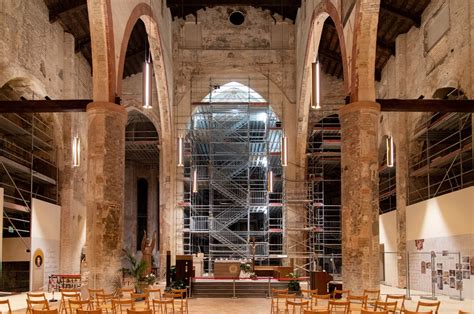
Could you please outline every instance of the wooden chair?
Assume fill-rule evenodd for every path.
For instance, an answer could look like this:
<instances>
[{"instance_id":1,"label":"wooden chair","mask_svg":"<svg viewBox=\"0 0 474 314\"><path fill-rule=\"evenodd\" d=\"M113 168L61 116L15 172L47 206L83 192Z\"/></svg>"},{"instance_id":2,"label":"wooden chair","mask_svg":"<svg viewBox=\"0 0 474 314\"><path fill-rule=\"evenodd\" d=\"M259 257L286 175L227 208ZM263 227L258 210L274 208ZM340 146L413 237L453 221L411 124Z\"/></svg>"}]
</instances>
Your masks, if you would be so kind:
<instances>
[{"instance_id":1,"label":"wooden chair","mask_svg":"<svg viewBox=\"0 0 474 314\"><path fill-rule=\"evenodd\" d=\"M346 301L342 301L330 300L329 303L329 311L333 314L349 314L350 312L350 302Z\"/></svg>"},{"instance_id":2,"label":"wooden chair","mask_svg":"<svg viewBox=\"0 0 474 314\"><path fill-rule=\"evenodd\" d=\"M76 311L80 309L83 310L90 310L92 309L92 305L90 300L88 299L84 300L69 300L68 304L69 306L69 310L71 314L76 314Z\"/></svg>"},{"instance_id":3,"label":"wooden chair","mask_svg":"<svg viewBox=\"0 0 474 314\"><path fill-rule=\"evenodd\" d=\"M94 289L88 288L89 299L94 309L97 309L97 294L105 294L104 289Z\"/></svg>"},{"instance_id":4,"label":"wooden chair","mask_svg":"<svg viewBox=\"0 0 474 314\"><path fill-rule=\"evenodd\" d=\"M161 289L159 288L146 288L144 292L148 294L148 299L151 300L161 300Z\"/></svg>"},{"instance_id":5,"label":"wooden chair","mask_svg":"<svg viewBox=\"0 0 474 314\"><path fill-rule=\"evenodd\" d=\"M276 305L277 300L276 296L279 295L289 294L288 293L288 288L286 289L278 289L272 288L271 291L271 313L273 313L274 308L277 307L277 303Z\"/></svg>"},{"instance_id":6,"label":"wooden chair","mask_svg":"<svg viewBox=\"0 0 474 314\"><path fill-rule=\"evenodd\" d=\"M180 312L183 313L188 313L187 291L187 290L188 289L172 289L171 292L175 294L175 301L178 301L178 307ZM176 305L175 308L176 310Z\"/></svg>"},{"instance_id":7,"label":"wooden chair","mask_svg":"<svg viewBox=\"0 0 474 314\"><path fill-rule=\"evenodd\" d=\"M299 314L303 313L303 310L308 309L309 305L309 301L296 301L286 300L285 310L287 314Z\"/></svg>"},{"instance_id":8,"label":"wooden chair","mask_svg":"<svg viewBox=\"0 0 474 314\"><path fill-rule=\"evenodd\" d=\"M397 303L397 308L398 308L400 313L405 310L405 306L404 304L406 295L393 295L387 294L386 297L385 302L391 302L396 301Z\"/></svg>"},{"instance_id":9,"label":"wooden chair","mask_svg":"<svg viewBox=\"0 0 474 314\"><path fill-rule=\"evenodd\" d=\"M458 314L473 314L471 312L467 312L465 311L459 310Z\"/></svg>"},{"instance_id":10,"label":"wooden chair","mask_svg":"<svg viewBox=\"0 0 474 314\"><path fill-rule=\"evenodd\" d=\"M98 309L92 309L88 310L84 309L77 309L77 314L102 314L102 310Z\"/></svg>"},{"instance_id":11,"label":"wooden chair","mask_svg":"<svg viewBox=\"0 0 474 314\"><path fill-rule=\"evenodd\" d=\"M112 299L112 312L115 314L126 314L128 309L134 309L134 303L132 299Z\"/></svg>"},{"instance_id":12,"label":"wooden chair","mask_svg":"<svg viewBox=\"0 0 474 314\"><path fill-rule=\"evenodd\" d=\"M317 289L311 290L306 289L302 289L301 291L305 299L310 300L310 303L309 308L312 309L313 307L313 302L312 295L314 294L318 294L318 290Z\"/></svg>"},{"instance_id":13,"label":"wooden chair","mask_svg":"<svg viewBox=\"0 0 474 314\"><path fill-rule=\"evenodd\" d=\"M50 310L49 304L47 300L30 300L28 299L26 300L27 304L27 308L26 313L30 313L31 314L33 310Z\"/></svg>"},{"instance_id":14,"label":"wooden chair","mask_svg":"<svg viewBox=\"0 0 474 314\"><path fill-rule=\"evenodd\" d=\"M114 295L112 294L100 293L96 293L96 309L99 309L108 314L113 312L113 308L112 301L114 299Z\"/></svg>"},{"instance_id":15,"label":"wooden chair","mask_svg":"<svg viewBox=\"0 0 474 314\"><path fill-rule=\"evenodd\" d=\"M62 290L61 293L61 297L59 307L59 313L63 313L68 314L69 305L69 301L72 300L80 300L80 293L76 291L66 291Z\"/></svg>"},{"instance_id":16,"label":"wooden chair","mask_svg":"<svg viewBox=\"0 0 474 314\"><path fill-rule=\"evenodd\" d=\"M414 311L404 310L403 313L406 314L433 314L433 312L432 311L424 312Z\"/></svg>"},{"instance_id":17,"label":"wooden chair","mask_svg":"<svg viewBox=\"0 0 474 314\"><path fill-rule=\"evenodd\" d=\"M58 309L32 309L32 314L59 314Z\"/></svg>"},{"instance_id":18,"label":"wooden chair","mask_svg":"<svg viewBox=\"0 0 474 314\"><path fill-rule=\"evenodd\" d=\"M304 310L303 314L330 314L330 311L328 310Z\"/></svg>"},{"instance_id":19,"label":"wooden chair","mask_svg":"<svg viewBox=\"0 0 474 314\"><path fill-rule=\"evenodd\" d=\"M374 313L379 314L388 314L388 311L384 310L380 311L375 310L361 309L360 312L362 314L370 314Z\"/></svg>"},{"instance_id":20,"label":"wooden chair","mask_svg":"<svg viewBox=\"0 0 474 314\"><path fill-rule=\"evenodd\" d=\"M396 313L397 311L397 307L398 303L397 301L387 302L380 301L376 301L374 305L374 310L385 310L389 312L390 313Z\"/></svg>"},{"instance_id":21,"label":"wooden chair","mask_svg":"<svg viewBox=\"0 0 474 314\"><path fill-rule=\"evenodd\" d=\"M119 299L132 299L131 295L136 292L135 291L133 288L120 288L119 293Z\"/></svg>"},{"instance_id":22,"label":"wooden chair","mask_svg":"<svg viewBox=\"0 0 474 314\"><path fill-rule=\"evenodd\" d=\"M432 310L434 314L438 314L438 312L440 305L441 301L434 302L430 302L418 301L416 309L416 311L425 310L425 311L430 310Z\"/></svg>"},{"instance_id":23,"label":"wooden chair","mask_svg":"<svg viewBox=\"0 0 474 314\"><path fill-rule=\"evenodd\" d=\"M357 296L353 295L349 295L346 300L350 303L350 308L351 312L354 311L359 311L359 313L361 309L367 307L367 295Z\"/></svg>"},{"instance_id":24,"label":"wooden chair","mask_svg":"<svg viewBox=\"0 0 474 314\"><path fill-rule=\"evenodd\" d=\"M343 299L347 298L348 295L350 295L350 290L340 290L335 289L332 293L332 299L337 299L338 296L340 296L340 299Z\"/></svg>"},{"instance_id":25,"label":"wooden chair","mask_svg":"<svg viewBox=\"0 0 474 314\"><path fill-rule=\"evenodd\" d=\"M134 305L133 309L138 310L146 310L150 309L149 301L147 293L132 293L131 296L131 300L133 301L133 305Z\"/></svg>"},{"instance_id":26,"label":"wooden chair","mask_svg":"<svg viewBox=\"0 0 474 314\"><path fill-rule=\"evenodd\" d=\"M375 290L371 290L365 289L363 291L363 295L366 296L367 296L367 301L370 302L374 302L380 299L380 291L379 289Z\"/></svg>"},{"instance_id":27,"label":"wooden chair","mask_svg":"<svg viewBox=\"0 0 474 314\"><path fill-rule=\"evenodd\" d=\"M322 311L323 310L327 310L329 306L329 301L331 297L331 295L329 294L320 295L316 294L314 294L310 297L312 298L310 306L311 310L318 310Z\"/></svg>"},{"instance_id":28,"label":"wooden chair","mask_svg":"<svg viewBox=\"0 0 474 314\"><path fill-rule=\"evenodd\" d=\"M170 299L168 300L162 300L152 299L151 302L152 302L152 306L153 314L162 314L175 313L174 305L174 301Z\"/></svg>"},{"instance_id":29,"label":"wooden chair","mask_svg":"<svg viewBox=\"0 0 474 314\"><path fill-rule=\"evenodd\" d=\"M286 301L289 300L295 300L296 296L295 294L290 294L287 293L283 294L278 294L273 297L275 301L272 305L271 313L277 314L284 313L285 313L286 309Z\"/></svg>"},{"instance_id":30,"label":"wooden chair","mask_svg":"<svg viewBox=\"0 0 474 314\"><path fill-rule=\"evenodd\" d=\"M150 309L144 310L140 310L128 309L127 312L127 314L152 314L152 310Z\"/></svg>"},{"instance_id":31,"label":"wooden chair","mask_svg":"<svg viewBox=\"0 0 474 314\"><path fill-rule=\"evenodd\" d=\"M4 299L6 300L0 300L0 313L5 313L12 314L11 307L8 299ZM3 308L6 307L7 311L3 311Z\"/></svg>"}]
</instances>

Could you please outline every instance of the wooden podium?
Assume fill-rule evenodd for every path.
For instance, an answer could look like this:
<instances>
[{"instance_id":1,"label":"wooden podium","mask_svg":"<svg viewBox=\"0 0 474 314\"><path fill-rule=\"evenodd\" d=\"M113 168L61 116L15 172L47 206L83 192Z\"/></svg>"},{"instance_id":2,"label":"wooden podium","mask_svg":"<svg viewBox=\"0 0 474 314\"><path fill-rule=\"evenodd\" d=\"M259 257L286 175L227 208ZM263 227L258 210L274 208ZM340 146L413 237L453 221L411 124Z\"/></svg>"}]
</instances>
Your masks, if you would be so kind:
<instances>
[{"instance_id":1,"label":"wooden podium","mask_svg":"<svg viewBox=\"0 0 474 314\"><path fill-rule=\"evenodd\" d=\"M318 290L318 294L328 294L328 283L333 280L333 277L329 274L326 272L319 271L315 272L310 272L310 282L311 288L312 290L316 289Z\"/></svg>"}]
</instances>

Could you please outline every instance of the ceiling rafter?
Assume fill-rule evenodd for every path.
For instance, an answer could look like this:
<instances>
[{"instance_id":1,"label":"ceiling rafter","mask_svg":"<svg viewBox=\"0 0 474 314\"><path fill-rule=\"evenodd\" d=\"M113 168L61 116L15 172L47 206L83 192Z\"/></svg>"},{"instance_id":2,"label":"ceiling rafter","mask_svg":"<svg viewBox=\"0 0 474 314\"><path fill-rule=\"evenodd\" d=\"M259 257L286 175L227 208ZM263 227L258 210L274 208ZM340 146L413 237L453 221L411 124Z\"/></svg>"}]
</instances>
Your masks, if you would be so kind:
<instances>
[{"instance_id":1,"label":"ceiling rafter","mask_svg":"<svg viewBox=\"0 0 474 314\"><path fill-rule=\"evenodd\" d=\"M91 40L90 36L88 36L86 37L80 38L75 40L75 51L76 53L80 51L86 46L90 45L91 44Z\"/></svg>"},{"instance_id":2,"label":"ceiling rafter","mask_svg":"<svg viewBox=\"0 0 474 314\"><path fill-rule=\"evenodd\" d=\"M68 1L61 1L59 2L55 5L49 8L49 21L52 23L57 21L60 17L60 15L64 13L73 11L84 8L87 6L87 0L70 0Z\"/></svg>"},{"instance_id":3,"label":"ceiling rafter","mask_svg":"<svg viewBox=\"0 0 474 314\"><path fill-rule=\"evenodd\" d=\"M421 16L419 15L412 14L404 10L397 8L391 4L386 1L381 1L380 5L380 9L383 11L396 17L411 21L415 26L419 28L421 25Z\"/></svg>"}]
</instances>

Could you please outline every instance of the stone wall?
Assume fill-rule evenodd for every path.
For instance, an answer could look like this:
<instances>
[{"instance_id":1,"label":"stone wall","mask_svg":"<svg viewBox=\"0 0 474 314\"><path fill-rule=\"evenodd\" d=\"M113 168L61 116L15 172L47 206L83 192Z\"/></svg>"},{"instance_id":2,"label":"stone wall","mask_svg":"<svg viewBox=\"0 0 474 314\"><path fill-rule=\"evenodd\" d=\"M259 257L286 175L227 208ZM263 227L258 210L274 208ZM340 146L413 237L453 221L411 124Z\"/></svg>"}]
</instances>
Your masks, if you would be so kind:
<instances>
[{"instance_id":1,"label":"stone wall","mask_svg":"<svg viewBox=\"0 0 474 314\"><path fill-rule=\"evenodd\" d=\"M74 52L74 37L66 32L59 23L49 23L48 9L43 1L11 0L4 0L0 7L0 87L12 80L20 78L28 85L28 92L22 95L28 99L40 99L47 95L53 99L91 98L91 77L91 67L82 55ZM85 157L87 153L86 138L87 131L85 114L71 114L63 113L43 115L51 122L55 132L55 138L57 162L59 169L59 200L62 208L61 221L61 259L60 272L65 273L79 273L81 250L85 242L85 177L87 166ZM71 168L71 140L74 135L79 135L81 142L82 163L79 168ZM31 92L35 93L34 97Z\"/></svg>"}]
</instances>

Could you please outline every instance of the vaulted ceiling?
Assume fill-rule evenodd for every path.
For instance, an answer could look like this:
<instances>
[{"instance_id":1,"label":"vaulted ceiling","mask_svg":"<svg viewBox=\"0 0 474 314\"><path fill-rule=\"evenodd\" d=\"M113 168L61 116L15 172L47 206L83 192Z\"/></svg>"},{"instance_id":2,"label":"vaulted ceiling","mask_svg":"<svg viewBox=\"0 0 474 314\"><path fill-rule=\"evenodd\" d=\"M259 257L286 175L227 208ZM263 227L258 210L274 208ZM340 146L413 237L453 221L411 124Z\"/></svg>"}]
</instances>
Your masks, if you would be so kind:
<instances>
[{"instance_id":1,"label":"vaulted ceiling","mask_svg":"<svg viewBox=\"0 0 474 314\"><path fill-rule=\"evenodd\" d=\"M381 4L377 40L377 48L375 78L380 81L382 69L391 56L395 54L395 41L397 36L407 32L412 26L419 27L421 23L421 15L431 0L381 0ZM59 21L66 31L74 35L75 39L75 51L83 54L90 64L92 59L90 35L87 5L87 0L44 0L49 10L49 16L50 22ZM270 11L271 14L276 13L294 21L302 0L167 0L166 4L170 9L173 18L179 18L191 14L196 15L198 10L219 5L248 5ZM325 23L320 43L319 56L323 71L341 79L343 74L341 54L336 29L332 20L328 18ZM142 71L142 60L144 60L145 50L148 45L144 24L140 20L135 26L132 32L125 61L124 78Z\"/></svg>"}]
</instances>

